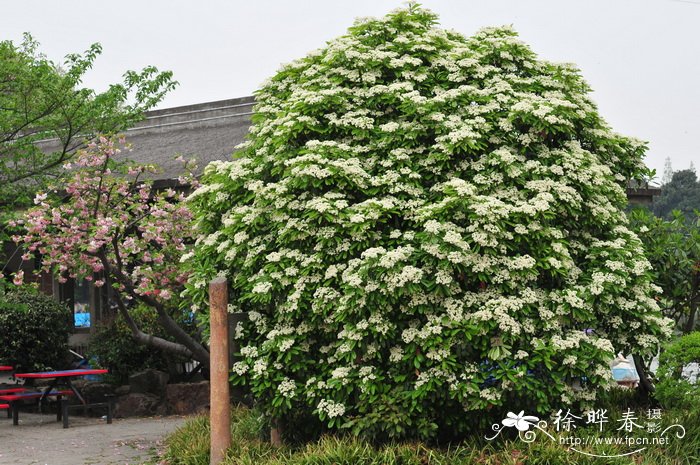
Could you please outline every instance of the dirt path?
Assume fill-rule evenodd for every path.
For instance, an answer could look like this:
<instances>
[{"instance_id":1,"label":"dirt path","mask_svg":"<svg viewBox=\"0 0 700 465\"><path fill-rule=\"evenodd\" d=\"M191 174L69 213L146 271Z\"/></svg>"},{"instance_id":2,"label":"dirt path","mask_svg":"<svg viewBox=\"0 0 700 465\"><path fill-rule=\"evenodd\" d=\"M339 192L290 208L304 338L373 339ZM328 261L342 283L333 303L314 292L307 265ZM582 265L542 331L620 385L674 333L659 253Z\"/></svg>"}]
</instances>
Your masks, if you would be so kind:
<instances>
[{"instance_id":1,"label":"dirt path","mask_svg":"<svg viewBox=\"0 0 700 465\"><path fill-rule=\"evenodd\" d=\"M133 465L140 464L152 456L164 437L185 422L183 417L163 417L115 419L111 425L98 418L84 418L71 415L71 427L64 430L54 415L20 414L20 425L13 427L11 419L5 418L5 411L0 411L0 465Z\"/></svg>"}]
</instances>

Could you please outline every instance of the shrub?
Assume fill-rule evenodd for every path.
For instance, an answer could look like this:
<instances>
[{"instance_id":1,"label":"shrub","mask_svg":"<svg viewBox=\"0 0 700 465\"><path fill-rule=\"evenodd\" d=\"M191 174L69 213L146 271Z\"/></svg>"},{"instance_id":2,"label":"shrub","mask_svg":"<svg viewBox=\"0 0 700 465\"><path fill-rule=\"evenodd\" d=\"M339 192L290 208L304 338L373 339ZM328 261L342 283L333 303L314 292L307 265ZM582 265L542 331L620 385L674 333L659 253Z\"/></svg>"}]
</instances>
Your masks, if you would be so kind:
<instances>
[{"instance_id":1,"label":"shrub","mask_svg":"<svg viewBox=\"0 0 700 465\"><path fill-rule=\"evenodd\" d=\"M681 337L666 346L659 358L659 367L656 375L658 379L655 394L657 399L667 408L694 408L700 411L700 383L698 377L698 367L700 363L700 330ZM692 364L696 364L691 373L684 373L684 368Z\"/></svg>"},{"instance_id":2,"label":"shrub","mask_svg":"<svg viewBox=\"0 0 700 465\"><path fill-rule=\"evenodd\" d=\"M48 296L26 287L11 288L0 294L0 361L13 365L17 372L67 368L69 364L68 339L72 331L71 312L65 305Z\"/></svg>"},{"instance_id":3,"label":"shrub","mask_svg":"<svg viewBox=\"0 0 700 465\"><path fill-rule=\"evenodd\" d=\"M130 375L144 369L151 368L168 372L170 363L180 359L162 351L136 343L128 326L119 314L116 319L111 323L98 326L90 339L87 355L88 359L95 359L100 366L109 369L109 374L104 377L109 382L116 384L126 384ZM169 338L158 322L156 314L146 307L141 306L132 310L132 316L138 327L144 332L167 339Z\"/></svg>"},{"instance_id":4,"label":"shrub","mask_svg":"<svg viewBox=\"0 0 700 465\"><path fill-rule=\"evenodd\" d=\"M434 14L412 5L384 18L360 22L326 47L281 69L259 92L249 139L234 161L209 164L201 187L189 197L200 234L193 253L182 258L193 268L186 292L203 308L206 303L206 282L220 274L230 278L231 307L247 313L250 319L237 328L242 360L234 365L233 382L248 385L263 411L282 419L296 410L314 414L332 428L348 428L375 438L464 434L490 415L517 408L547 414L560 408L590 401L610 383L609 362L616 352L655 353L659 342L671 333L670 321L661 316L641 242L627 226L625 180L647 174L642 162L644 143L612 133L587 95L589 88L574 67L540 61L510 28L486 29L469 38L436 27Z\"/></svg>"}]
</instances>

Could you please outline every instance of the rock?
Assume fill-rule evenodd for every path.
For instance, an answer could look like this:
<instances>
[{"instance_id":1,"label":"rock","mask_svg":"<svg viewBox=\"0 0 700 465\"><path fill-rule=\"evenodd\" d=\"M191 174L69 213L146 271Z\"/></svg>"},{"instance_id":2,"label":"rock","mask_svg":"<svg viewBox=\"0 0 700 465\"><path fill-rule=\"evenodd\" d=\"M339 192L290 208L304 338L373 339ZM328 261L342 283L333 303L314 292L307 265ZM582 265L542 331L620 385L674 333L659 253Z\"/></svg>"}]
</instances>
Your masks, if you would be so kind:
<instances>
[{"instance_id":1,"label":"rock","mask_svg":"<svg viewBox=\"0 0 700 465\"><path fill-rule=\"evenodd\" d=\"M177 414L182 415L206 412L210 404L210 385L208 381L203 381L196 383L184 383L167 385L166 390L165 398L169 414Z\"/></svg>"},{"instance_id":2,"label":"rock","mask_svg":"<svg viewBox=\"0 0 700 465\"><path fill-rule=\"evenodd\" d=\"M97 382L83 384L83 388L79 388L81 395L90 403L96 403L105 402L106 396L115 395L115 389L113 385L107 383Z\"/></svg>"},{"instance_id":3,"label":"rock","mask_svg":"<svg viewBox=\"0 0 700 465\"><path fill-rule=\"evenodd\" d=\"M115 417L119 418L123 417L146 416L154 415L156 412L160 403L160 399L157 395L142 393L131 393L118 399L113 413Z\"/></svg>"},{"instance_id":4,"label":"rock","mask_svg":"<svg viewBox=\"0 0 700 465\"><path fill-rule=\"evenodd\" d=\"M154 413L155 415L160 416L166 416L168 413L168 408L166 403L162 402L157 406L157 407Z\"/></svg>"},{"instance_id":5,"label":"rock","mask_svg":"<svg viewBox=\"0 0 700 465\"><path fill-rule=\"evenodd\" d=\"M149 393L161 396L163 395L169 378L168 374L158 370L152 369L147 369L129 376L130 393Z\"/></svg>"},{"instance_id":6,"label":"rock","mask_svg":"<svg viewBox=\"0 0 700 465\"><path fill-rule=\"evenodd\" d=\"M117 387L113 393L117 396L124 396L130 393L131 387L128 385L124 385Z\"/></svg>"},{"instance_id":7,"label":"rock","mask_svg":"<svg viewBox=\"0 0 700 465\"><path fill-rule=\"evenodd\" d=\"M188 383L197 383L205 380L206 379L202 376L201 372L197 372L192 375L189 376L187 380Z\"/></svg>"}]
</instances>

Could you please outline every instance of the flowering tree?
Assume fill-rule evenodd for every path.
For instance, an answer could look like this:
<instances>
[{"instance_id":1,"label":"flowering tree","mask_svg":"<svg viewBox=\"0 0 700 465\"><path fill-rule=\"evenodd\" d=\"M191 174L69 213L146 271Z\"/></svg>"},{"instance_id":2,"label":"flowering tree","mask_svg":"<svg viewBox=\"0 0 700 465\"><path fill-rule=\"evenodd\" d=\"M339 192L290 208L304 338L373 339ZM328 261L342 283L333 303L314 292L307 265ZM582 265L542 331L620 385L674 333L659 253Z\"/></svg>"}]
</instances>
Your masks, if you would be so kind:
<instances>
[{"instance_id":1,"label":"flowering tree","mask_svg":"<svg viewBox=\"0 0 700 465\"><path fill-rule=\"evenodd\" d=\"M328 425L380 437L466 432L483 414L516 408L547 413L563 406L594 400L598 390L610 385L609 362L616 352L652 352L671 329L652 296L656 292L639 238L627 228L625 180L644 175L644 143L612 133L587 95L588 87L574 67L543 62L507 28L486 29L469 38L436 27L434 14L412 5L380 19L361 21L325 47L283 68L257 94L257 107L248 141L233 162L214 162L206 168L202 186L190 196L200 234L189 262L193 271L186 292L201 303L206 302L206 281L218 274L230 277L232 305L249 315L237 328L242 360L234 364L233 381L248 385L262 406L279 419L296 410L313 414Z\"/></svg>"},{"instance_id":2,"label":"flowering tree","mask_svg":"<svg viewBox=\"0 0 700 465\"><path fill-rule=\"evenodd\" d=\"M20 224L27 233L13 238L27 249L23 259L27 260L37 253L41 258L41 271L54 273L62 283L69 278L82 278L93 282L96 287L107 285L114 289L113 297L121 314L131 329L136 341L208 363L208 351L179 326L173 315L177 310L176 298L188 276L180 270L179 262L190 234L191 213L180 201L184 195L172 189L155 191L152 184L141 177L155 171L155 166L139 165L116 165L113 157L122 151L116 140L101 138L76 154L72 164L63 167L73 171L65 187L65 197L51 202L46 193L39 193L34 200L36 207L29 210ZM143 333L129 314L129 300L136 299L151 307L158 313L159 321L177 343ZM23 278L21 271L13 279L19 285Z\"/></svg>"}]
</instances>

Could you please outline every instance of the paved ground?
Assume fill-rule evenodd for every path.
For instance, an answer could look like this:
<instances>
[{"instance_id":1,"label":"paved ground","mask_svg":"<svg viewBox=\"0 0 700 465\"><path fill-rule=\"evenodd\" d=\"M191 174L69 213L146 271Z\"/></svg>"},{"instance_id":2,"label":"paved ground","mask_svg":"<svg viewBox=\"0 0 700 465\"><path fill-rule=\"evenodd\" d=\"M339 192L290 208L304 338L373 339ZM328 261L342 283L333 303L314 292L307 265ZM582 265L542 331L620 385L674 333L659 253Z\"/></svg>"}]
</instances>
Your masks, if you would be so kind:
<instances>
[{"instance_id":1,"label":"paved ground","mask_svg":"<svg viewBox=\"0 0 700 465\"><path fill-rule=\"evenodd\" d=\"M166 435L174 430L184 422L184 417L160 417L125 419L115 419L111 425L98 418L85 418L72 415L70 428L64 429L56 420L55 414L40 415L36 414L20 413L20 425L13 427L11 419L7 419L4 411L0 411L0 465L137 465L152 457Z\"/></svg>"}]
</instances>

